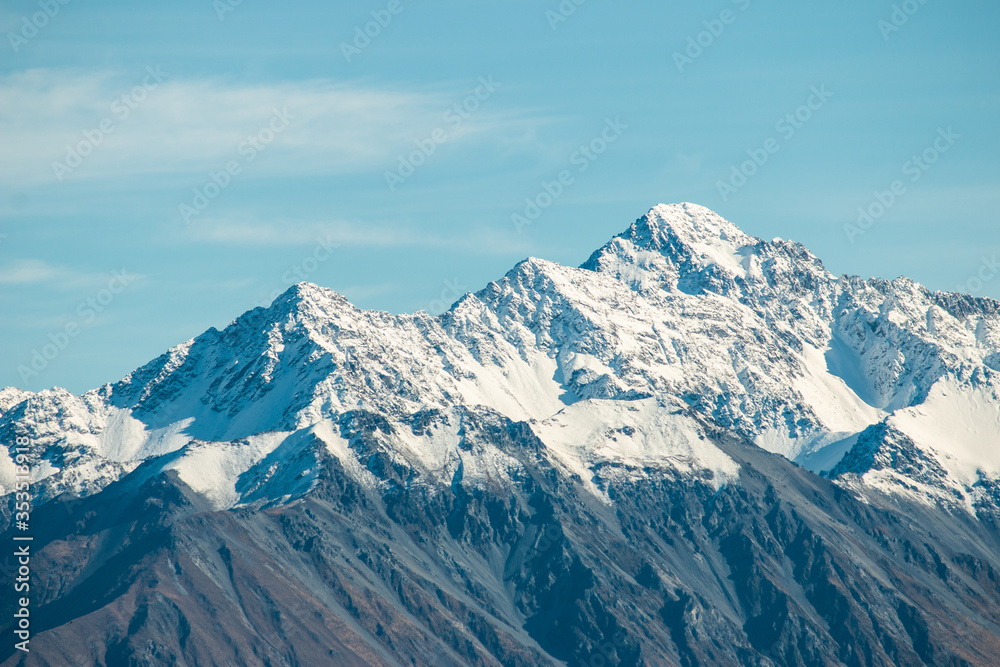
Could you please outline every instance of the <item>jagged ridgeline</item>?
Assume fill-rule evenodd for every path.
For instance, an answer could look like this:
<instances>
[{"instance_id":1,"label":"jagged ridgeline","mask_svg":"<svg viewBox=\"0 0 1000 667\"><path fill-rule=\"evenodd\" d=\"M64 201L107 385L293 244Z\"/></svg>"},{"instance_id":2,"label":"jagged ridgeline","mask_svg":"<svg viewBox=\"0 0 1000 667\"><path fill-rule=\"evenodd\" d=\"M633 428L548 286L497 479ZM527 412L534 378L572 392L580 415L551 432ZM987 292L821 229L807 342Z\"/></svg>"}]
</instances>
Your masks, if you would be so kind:
<instances>
[{"instance_id":1,"label":"jagged ridgeline","mask_svg":"<svg viewBox=\"0 0 1000 667\"><path fill-rule=\"evenodd\" d=\"M0 453L4 536L14 535L15 435L30 443L34 481L31 662L53 665L995 665L1000 651L1000 303L929 290L912 281L835 277L800 243L752 238L704 207L684 204L655 207L575 269L532 258L438 317L358 310L334 291L302 282L272 303L180 345L118 382L87 393L0 391L0 432L11 450ZM0 615L11 620L17 601L4 596ZM22 658L6 643L0 658L15 665Z\"/></svg>"}]
</instances>

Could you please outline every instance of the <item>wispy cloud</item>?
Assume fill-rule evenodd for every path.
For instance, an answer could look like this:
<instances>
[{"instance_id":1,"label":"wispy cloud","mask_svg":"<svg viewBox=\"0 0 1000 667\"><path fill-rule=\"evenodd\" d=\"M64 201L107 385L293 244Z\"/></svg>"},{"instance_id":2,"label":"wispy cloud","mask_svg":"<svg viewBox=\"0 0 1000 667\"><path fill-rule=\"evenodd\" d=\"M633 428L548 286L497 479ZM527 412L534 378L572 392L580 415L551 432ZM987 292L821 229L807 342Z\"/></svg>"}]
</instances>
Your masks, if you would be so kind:
<instances>
[{"instance_id":1,"label":"wispy cloud","mask_svg":"<svg viewBox=\"0 0 1000 667\"><path fill-rule=\"evenodd\" d=\"M86 72L36 68L0 77L0 123L7 129L0 138L0 177L9 188L59 182L53 163L62 162L81 142L96 144L63 179L112 179L145 174L206 173L237 157L238 146L266 126L276 110L285 110L292 118L290 125L267 150L266 158L253 168L259 176L336 173L391 166L397 155L413 149L413 142L444 123L442 116L464 91L411 92L327 80L250 84L176 78L152 64L142 63L132 72ZM499 110L480 109L461 126L461 136L487 133L516 125L515 135L534 122Z\"/></svg>"},{"instance_id":2,"label":"wispy cloud","mask_svg":"<svg viewBox=\"0 0 1000 667\"><path fill-rule=\"evenodd\" d=\"M19 259L0 265L0 285L20 286L39 285L45 285L68 289L96 287L106 284L112 276L112 272L102 273L85 271L66 266L56 265L39 259ZM129 273L133 279L140 277Z\"/></svg>"},{"instance_id":3,"label":"wispy cloud","mask_svg":"<svg viewBox=\"0 0 1000 667\"><path fill-rule=\"evenodd\" d=\"M43 261L26 259L13 262L5 266L0 266L0 284L7 285L24 285L51 282L59 279L65 275L64 271Z\"/></svg>"},{"instance_id":4,"label":"wispy cloud","mask_svg":"<svg viewBox=\"0 0 1000 667\"><path fill-rule=\"evenodd\" d=\"M533 249L531 243L485 226L473 226L452 234L414 228L406 225L377 223L358 221L295 221L287 220L265 221L247 217L247 219L208 219L184 228L182 240L190 242L235 245L305 245L328 239L343 246L379 248L398 247L448 249L484 255L529 254Z\"/></svg>"}]
</instances>

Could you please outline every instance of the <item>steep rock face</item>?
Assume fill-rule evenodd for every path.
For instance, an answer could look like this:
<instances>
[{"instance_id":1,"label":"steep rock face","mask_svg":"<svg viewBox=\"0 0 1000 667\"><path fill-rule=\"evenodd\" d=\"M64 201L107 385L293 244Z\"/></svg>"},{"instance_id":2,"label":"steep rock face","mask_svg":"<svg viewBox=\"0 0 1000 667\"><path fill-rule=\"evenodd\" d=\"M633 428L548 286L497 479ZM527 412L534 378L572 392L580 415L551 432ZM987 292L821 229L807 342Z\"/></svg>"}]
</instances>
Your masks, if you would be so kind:
<instances>
[{"instance_id":1,"label":"steep rock face","mask_svg":"<svg viewBox=\"0 0 1000 667\"><path fill-rule=\"evenodd\" d=\"M929 291L910 281L834 277L800 243L755 239L702 206L657 206L575 269L532 258L438 317L361 311L333 291L303 282L220 331L213 329L170 350L118 382L86 393L0 391L0 437L30 441L38 550L40 639L48 664L345 664L802 665L989 664L998 644L1000 477L1000 303ZM14 444L0 455L1 526L11 533Z\"/></svg>"}]
</instances>

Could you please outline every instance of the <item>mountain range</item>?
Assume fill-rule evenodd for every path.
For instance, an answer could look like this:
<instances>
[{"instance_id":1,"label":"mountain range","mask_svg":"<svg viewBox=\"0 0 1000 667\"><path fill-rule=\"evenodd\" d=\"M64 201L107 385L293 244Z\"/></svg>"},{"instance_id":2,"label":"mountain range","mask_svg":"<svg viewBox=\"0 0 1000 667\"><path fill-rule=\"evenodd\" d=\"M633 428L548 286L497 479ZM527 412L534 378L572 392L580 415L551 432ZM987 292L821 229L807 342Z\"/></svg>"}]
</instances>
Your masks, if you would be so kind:
<instances>
[{"instance_id":1,"label":"mountain range","mask_svg":"<svg viewBox=\"0 0 1000 667\"><path fill-rule=\"evenodd\" d=\"M799 242L755 239L705 207L659 204L575 268L532 258L438 316L359 310L333 290L301 282L264 307L179 345L115 383L88 392L0 390L0 496L0 527L9 543L14 527L15 439L31 442L33 510L33 661L6 644L0 652L4 664L93 665L996 665L1000 642L1000 301L930 290L913 281L835 276ZM0 616L11 620L16 601L3 598Z\"/></svg>"}]
</instances>

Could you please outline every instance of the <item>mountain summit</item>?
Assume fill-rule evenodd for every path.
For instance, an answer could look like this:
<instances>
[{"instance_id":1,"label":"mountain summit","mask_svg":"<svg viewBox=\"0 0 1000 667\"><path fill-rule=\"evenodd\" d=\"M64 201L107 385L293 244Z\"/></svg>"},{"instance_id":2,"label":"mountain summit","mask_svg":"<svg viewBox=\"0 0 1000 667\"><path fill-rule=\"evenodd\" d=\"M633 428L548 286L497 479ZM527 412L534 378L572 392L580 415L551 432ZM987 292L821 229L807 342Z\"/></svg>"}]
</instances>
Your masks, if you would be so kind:
<instances>
[{"instance_id":1,"label":"mountain summit","mask_svg":"<svg viewBox=\"0 0 1000 667\"><path fill-rule=\"evenodd\" d=\"M705 207L657 205L576 268L531 258L437 317L359 310L333 290L300 282L271 303L177 346L116 383L86 392L0 390L0 434L30 439L36 513L52 520L36 544L51 575L39 595L53 647L92 638L82 656L48 648L49 664L146 664L137 655L188 664L754 664L989 664L1000 637L1000 314L997 301L930 291L913 281L835 277L801 243L753 238ZM0 450L0 491L7 499L3 527L12 530L16 449Z\"/></svg>"}]
</instances>

